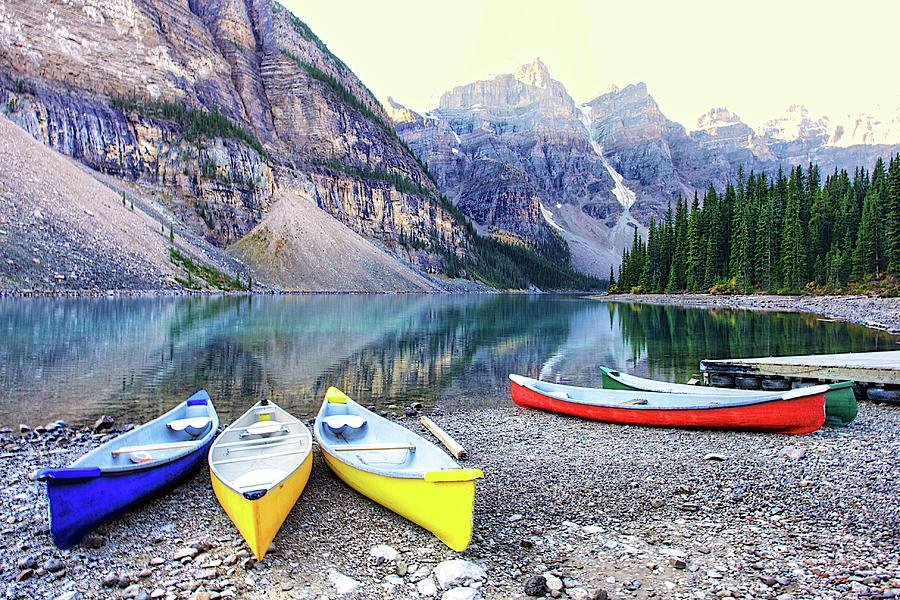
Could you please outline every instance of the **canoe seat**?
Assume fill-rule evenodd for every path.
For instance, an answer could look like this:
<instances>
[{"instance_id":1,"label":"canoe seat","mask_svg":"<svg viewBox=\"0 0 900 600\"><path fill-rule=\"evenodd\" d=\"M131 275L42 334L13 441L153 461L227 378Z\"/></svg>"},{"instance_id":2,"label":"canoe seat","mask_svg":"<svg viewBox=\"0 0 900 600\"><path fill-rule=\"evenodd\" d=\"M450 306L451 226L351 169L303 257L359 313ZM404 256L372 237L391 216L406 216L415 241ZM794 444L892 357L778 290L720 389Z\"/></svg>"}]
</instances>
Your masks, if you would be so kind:
<instances>
[{"instance_id":1,"label":"canoe seat","mask_svg":"<svg viewBox=\"0 0 900 600\"><path fill-rule=\"evenodd\" d=\"M545 395L559 399L564 400L569 400L570 396L566 392L562 391L547 391L542 393L546 394Z\"/></svg>"},{"instance_id":2,"label":"canoe seat","mask_svg":"<svg viewBox=\"0 0 900 600\"><path fill-rule=\"evenodd\" d=\"M290 431L288 427L283 422L268 420L266 421L258 421L246 427L240 435L241 438L253 435L269 436L278 433L286 433Z\"/></svg>"},{"instance_id":3,"label":"canoe seat","mask_svg":"<svg viewBox=\"0 0 900 600\"><path fill-rule=\"evenodd\" d=\"M286 473L284 470L275 468L265 468L246 472L238 477L232 482L235 487L240 490L246 490L268 488L284 479Z\"/></svg>"},{"instance_id":4,"label":"canoe seat","mask_svg":"<svg viewBox=\"0 0 900 600\"><path fill-rule=\"evenodd\" d=\"M196 417L192 417L175 420L167 423L167 427L173 431L179 432L183 431L193 436L197 436L204 432L212 423L212 418L208 416L200 416Z\"/></svg>"},{"instance_id":5,"label":"canoe seat","mask_svg":"<svg viewBox=\"0 0 900 600\"><path fill-rule=\"evenodd\" d=\"M348 430L353 432L360 429L366 425L366 419L361 416L355 415L329 415L322 420L324 424L329 430L335 434L340 434Z\"/></svg>"}]
</instances>

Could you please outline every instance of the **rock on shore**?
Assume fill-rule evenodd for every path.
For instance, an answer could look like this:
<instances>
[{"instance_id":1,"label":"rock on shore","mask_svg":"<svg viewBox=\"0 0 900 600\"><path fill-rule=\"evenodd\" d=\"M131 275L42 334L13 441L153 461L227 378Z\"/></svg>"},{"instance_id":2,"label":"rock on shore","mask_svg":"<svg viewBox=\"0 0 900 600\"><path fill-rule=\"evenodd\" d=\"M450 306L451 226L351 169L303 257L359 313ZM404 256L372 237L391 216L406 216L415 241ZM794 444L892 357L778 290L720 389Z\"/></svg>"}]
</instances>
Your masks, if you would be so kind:
<instances>
[{"instance_id":1,"label":"rock on shore","mask_svg":"<svg viewBox=\"0 0 900 600\"><path fill-rule=\"evenodd\" d=\"M99 528L86 542L68 551L57 550L50 542L43 488L30 477L40 465L67 463L111 433L56 425L0 434L0 471L8 485L0 491L4 512L0 558L2 587L7 598L104 597L151 598L467 598L506 599L538 596L583 599L618 598L854 598L900 598L900 485L895 460L900 451L900 407L863 403L858 419L846 429L826 429L804 436L621 427L508 407L455 408L434 418L470 452L466 464L483 468L487 477L477 485L474 543L463 553L452 552L431 535L349 489L329 472L317 451L310 484L282 528L264 561L257 563L214 498L205 469L175 489ZM422 432L414 418L401 418L407 426ZM802 452L785 456L789 446Z\"/></svg>"}]
</instances>

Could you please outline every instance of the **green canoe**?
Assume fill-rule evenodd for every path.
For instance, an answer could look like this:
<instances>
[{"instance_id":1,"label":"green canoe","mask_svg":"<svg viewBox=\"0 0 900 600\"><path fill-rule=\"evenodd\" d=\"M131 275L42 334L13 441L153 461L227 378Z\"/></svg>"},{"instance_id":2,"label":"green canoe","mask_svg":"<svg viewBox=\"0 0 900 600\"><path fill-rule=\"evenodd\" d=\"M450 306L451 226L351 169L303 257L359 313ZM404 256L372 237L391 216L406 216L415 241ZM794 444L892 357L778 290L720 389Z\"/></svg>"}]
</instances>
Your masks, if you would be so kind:
<instances>
[{"instance_id":1,"label":"green canoe","mask_svg":"<svg viewBox=\"0 0 900 600\"><path fill-rule=\"evenodd\" d=\"M670 383L633 376L604 366L600 366L602 376L601 383L603 389L635 390L700 396L711 395L737 395L749 398L772 393L767 391L753 391ZM829 384L829 390L826 395L826 426L837 427L846 426L856 418L858 409L853 380Z\"/></svg>"}]
</instances>

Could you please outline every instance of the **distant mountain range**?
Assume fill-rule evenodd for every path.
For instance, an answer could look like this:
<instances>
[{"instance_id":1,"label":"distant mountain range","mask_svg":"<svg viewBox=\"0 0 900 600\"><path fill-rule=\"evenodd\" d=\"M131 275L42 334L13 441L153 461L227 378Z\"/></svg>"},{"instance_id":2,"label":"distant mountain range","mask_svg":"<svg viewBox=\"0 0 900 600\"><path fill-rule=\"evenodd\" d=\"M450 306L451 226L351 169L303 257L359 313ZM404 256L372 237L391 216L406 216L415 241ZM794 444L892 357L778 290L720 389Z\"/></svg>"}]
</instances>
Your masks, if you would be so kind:
<instances>
[{"instance_id":1,"label":"distant mountain range","mask_svg":"<svg viewBox=\"0 0 900 600\"><path fill-rule=\"evenodd\" d=\"M389 98L385 104L398 132L433 174L440 189L483 231L543 244L553 229L568 242L576 268L604 277L620 259L623 248L632 240L634 228L646 228L651 218L659 219L677 196L701 193L711 184L721 187L737 178L738 169L774 172L781 167L817 162L824 171L872 164L876 158L900 151L900 108L889 119L860 114L839 119L812 116L803 105L795 105L755 130L726 108L713 108L699 118L694 131L666 117L644 83L612 88L587 103L577 104L539 58L511 73L457 87L443 94L436 108L421 116Z\"/></svg>"},{"instance_id":2,"label":"distant mountain range","mask_svg":"<svg viewBox=\"0 0 900 600\"><path fill-rule=\"evenodd\" d=\"M0 289L35 290L234 288L321 291L425 291L486 289L480 282L507 288L594 287L600 283L571 272L563 239L577 268L606 277L635 231L663 213L672 198L733 179L738 169L775 169L779 164L816 160L826 168L864 164L897 148L878 144L896 139L897 120L812 118L800 107L754 131L725 109L710 110L693 133L665 117L643 83L611 90L579 106L539 59L509 73L445 92L436 109L422 116L390 100L385 106L304 22L274 0L130 0L92 5L7 0L0 10L0 113L6 142L0 147L0 238Z\"/></svg>"}]
</instances>

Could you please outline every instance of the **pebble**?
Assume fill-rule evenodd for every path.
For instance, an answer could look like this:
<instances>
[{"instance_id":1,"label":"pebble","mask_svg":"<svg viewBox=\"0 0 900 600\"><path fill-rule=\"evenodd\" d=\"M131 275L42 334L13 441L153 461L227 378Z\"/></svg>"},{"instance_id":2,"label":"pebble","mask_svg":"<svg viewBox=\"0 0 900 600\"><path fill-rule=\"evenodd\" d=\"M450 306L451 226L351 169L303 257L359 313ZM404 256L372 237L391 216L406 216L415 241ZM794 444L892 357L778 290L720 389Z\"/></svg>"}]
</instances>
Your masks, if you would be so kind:
<instances>
[{"instance_id":1,"label":"pebble","mask_svg":"<svg viewBox=\"0 0 900 600\"><path fill-rule=\"evenodd\" d=\"M544 574L546 585L547 590L552 593L555 592L560 592L564 589L564 585L561 579L552 573L546 572Z\"/></svg>"},{"instance_id":2,"label":"pebble","mask_svg":"<svg viewBox=\"0 0 900 600\"><path fill-rule=\"evenodd\" d=\"M530 577L525 581L524 590L525 595L533 597L539 597L543 596L547 590L547 581L544 575L535 575Z\"/></svg>"},{"instance_id":3,"label":"pebble","mask_svg":"<svg viewBox=\"0 0 900 600\"><path fill-rule=\"evenodd\" d=\"M199 552L196 548L190 547L185 547L179 549L175 551L173 559L175 561L180 561L185 558L193 559Z\"/></svg>"},{"instance_id":4,"label":"pebble","mask_svg":"<svg viewBox=\"0 0 900 600\"><path fill-rule=\"evenodd\" d=\"M370 548L370 555L377 559L380 559L386 562L392 562L397 559L398 553L394 548L388 545L383 544Z\"/></svg>"},{"instance_id":5,"label":"pebble","mask_svg":"<svg viewBox=\"0 0 900 600\"><path fill-rule=\"evenodd\" d=\"M808 450L794 446L787 446L782 448L778 455L791 460L796 461L805 458Z\"/></svg>"},{"instance_id":6,"label":"pebble","mask_svg":"<svg viewBox=\"0 0 900 600\"><path fill-rule=\"evenodd\" d=\"M473 562L460 559L454 559L452 560L444 561L435 566L433 573L440 588L446 590L456 586L461 586L473 582L487 580L487 575L484 569Z\"/></svg>"},{"instance_id":7,"label":"pebble","mask_svg":"<svg viewBox=\"0 0 900 600\"><path fill-rule=\"evenodd\" d=\"M93 428L93 432L98 433L110 429L115 425L115 420L111 417L107 415L103 415L94 422Z\"/></svg>"},{"instance_id":8,"label":"pebble","mask_svg":"<svg viewBox=\"0 0 900 600\"><path fill-rule=\"evenodd\" d=\"M725 461L727 457L723 454L715 453L707 453L703 458L704 460L717 461Z\"/></svg>"},{"instance_id":9,"label":"pebble","mask_svg":"<svg viewBox=\"0 0 900 600\"><path fill-rule=\"evenodd\" d=\"M430 576L421 580L416 583L416 589L419 594L426 597L433 597L437 595L438 591L437 587L434 581Z\"/></svg>"},{"instance_id":10,"label":"pebble","mask_svg":"<svg viewBox=\"0 0 900 600\"><path fill-rule=\"evenodd\" d=\"M482 597L480 592L477 589L469 587L458 587L446 591L441 595L441 600L478 600Z\"/></svg>"},{"instance_id":11,"label":"pebble","mask_svg":"<svg viewBox=\"0 0 900 600\"><path fill-rule=\"evenodd\" d=\"M62 571L65 567L64 562L54 558L52 558L44 563L43 567L47 572L54 573Z\"/></svg>"},{"instance_id":12,"label":"pebble","mask_svg":"<svg viewBox=\"0 0 900 600\"><path fill-rule=\"evenodd\" d=\"M341 573L333 568L329 568L327 572L328 579L332 584L339 595L345 595L354 591L360 587L361 583Z\"/></svg>"},{"instance_id":13,"label":"pebble","mask_svg":"<svg viewBox=\"0 0 900 600\"><path fill-rule=\"evenodd\" d=\"M200 569L193 571L192 575L195 579L199 580L203 580L214 579L216 576L216 571L213 567L213 569Z\"/></svg>"}]
</instances>

